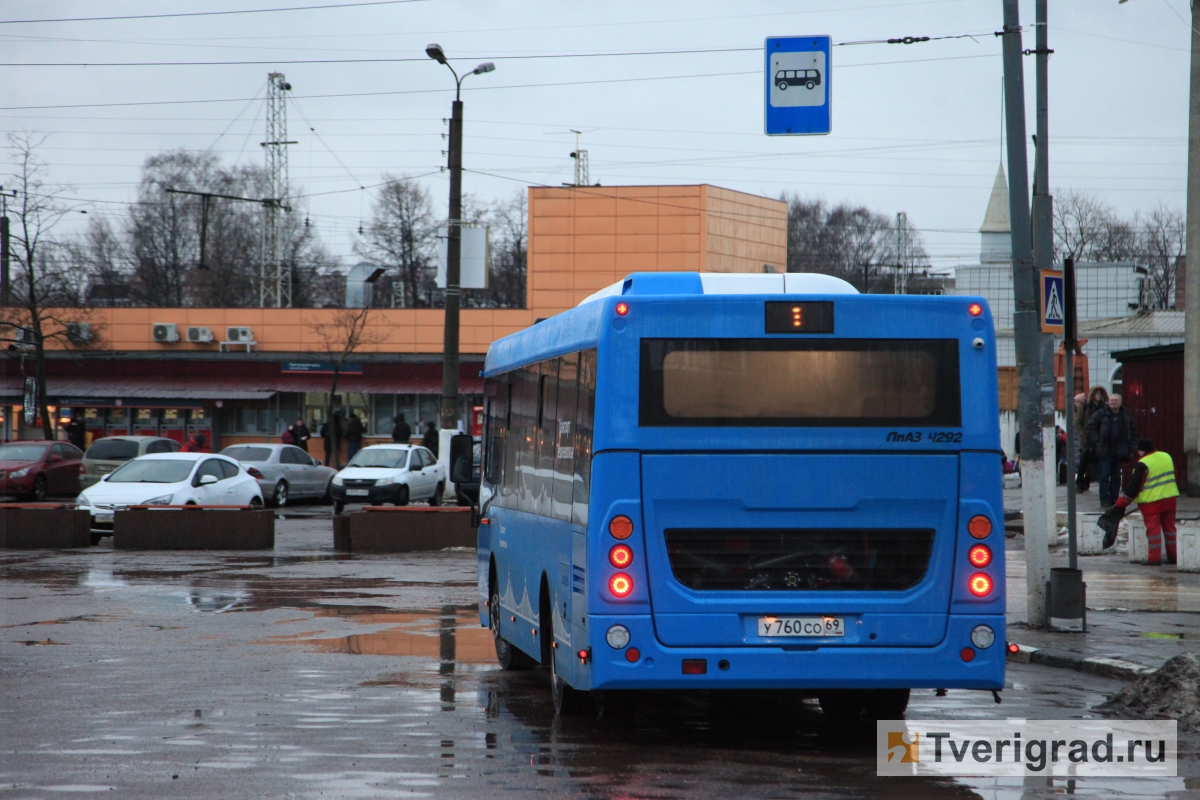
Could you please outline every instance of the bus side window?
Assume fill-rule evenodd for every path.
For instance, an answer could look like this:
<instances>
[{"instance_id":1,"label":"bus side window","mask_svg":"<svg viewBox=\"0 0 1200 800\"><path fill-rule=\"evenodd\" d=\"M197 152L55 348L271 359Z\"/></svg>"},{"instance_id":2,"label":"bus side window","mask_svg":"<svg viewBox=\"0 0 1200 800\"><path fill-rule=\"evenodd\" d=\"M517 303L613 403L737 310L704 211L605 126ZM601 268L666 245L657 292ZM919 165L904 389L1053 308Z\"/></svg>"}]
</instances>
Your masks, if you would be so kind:
<instances>
[{"instance_id":1,"label":"bus side window","mask_svg":"<svg viewBox=\"0 0 1200 800\"><path fill-rule=\"evenodd\" d=\"M573 506L572 519L573 523L586 526L588 522L588 506L590 498L590 478L591 468L593 424L595 405L597 361L597 354L595 350L588 350L581 353L579 372L577 407L577 426L575 446L575 472L573 482Z\"/></svg>"},{"instance_id":2,"label":"bus side window","mask_svg":"<svg viewBox=\"0 0 1200 800\"><path fill-rule=\"evenodd\" d=\"M484 480L494 494L498 494L503 484L503 466L506 426L508 390L506 385L505 376L501 376L493 396L488 398L485 420L487 442ZM502 501L498 504L504 506Z\"/></svg>"},{"instance_id":3,"label":"bus side window","mask_svg":"<svg viewBox=\"0 0 1200 800\"><path fill-rule=\"evenodd\" d=\"M552 516L551 496L553 488L554 440L554 427L556 419L558 391L558 378L560 359L556 358L541 362L539 381L539 416L535 433L537 459L533 489L533 512L548 517Z\"/></svg>"},{"instance_id":4,"label":"bus side window","mask_svg":"<svg viewBox=\"0 0 1200 800\"><path fill-rule=\"evenodd\" d=\"M520 399L518 403L519 412L513 416L520 418L517 430L518 470L519 474L517 487L516 506L520 511L535 512L536 428L540 378L538 365L534 364L521 369L515 377L519 376L520 384Z\"/></svg>"},{"instance_id":5,"label":"bus side window","mask_svg":"<svg viewBox=\"0 0 1200 800\"><path fill-rule=\"evenodd\" d=\"M574 465L574 441L577 411L577 390L579 354L575 353L562 357L559 371L556 427L554 433L555 448L553 464L552 514L555 518L570 522L572 517L572 505Z\"/></svg>"},{"instance_id":6,"label":"bus side window","mask_svg":"<svg viewBox=\"0 0 1200 800\"><path fill-rule=\"evenodd\" d=\"M505 430L504 464L503 471L503 490L504 506L511 509L519 509L519 484L520 478L519 469L521 422L519 405L521 397L521 372L517 370L506 374L508 403L507 414L508 423Z\"/></svg>"}]
</instances>

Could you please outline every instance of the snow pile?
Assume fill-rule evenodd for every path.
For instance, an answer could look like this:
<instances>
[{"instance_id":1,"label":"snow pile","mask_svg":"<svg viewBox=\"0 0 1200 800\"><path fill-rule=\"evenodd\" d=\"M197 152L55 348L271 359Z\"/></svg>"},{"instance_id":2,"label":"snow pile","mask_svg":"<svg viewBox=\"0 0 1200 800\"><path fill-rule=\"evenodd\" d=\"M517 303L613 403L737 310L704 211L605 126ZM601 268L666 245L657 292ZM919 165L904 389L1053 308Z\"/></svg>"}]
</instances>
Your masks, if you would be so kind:
<instances>
[{"instance_id":1,"label":"snow pile","mask_svg":"<svg viewBox=\"0 0 1200 800\"><path fill-rule=\"evenodd\" d=\"M1177 719L1181 731L1200 732L1200 653L1185 653L1171 659L1155 672L1144 675L1096 708L1108 713L1134 719Z\"/></svg>"}]
</instances>

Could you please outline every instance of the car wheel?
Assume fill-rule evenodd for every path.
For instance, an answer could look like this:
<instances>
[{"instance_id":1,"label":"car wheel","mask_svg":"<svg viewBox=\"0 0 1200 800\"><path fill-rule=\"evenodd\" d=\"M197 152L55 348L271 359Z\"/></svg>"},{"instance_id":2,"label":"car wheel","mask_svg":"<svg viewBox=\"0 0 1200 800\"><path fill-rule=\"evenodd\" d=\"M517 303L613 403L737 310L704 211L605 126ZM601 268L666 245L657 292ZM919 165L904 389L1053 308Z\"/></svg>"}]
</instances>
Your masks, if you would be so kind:
<instances>
[{"instance_id":1,"label":"car wheel","mask_svg":"<svg viewBox=\"0 0 1200 800\"><path fill-rule=\"evenodd\" d=\"M90 538L92 546L96 546L100 544L103 537L103 535L98 533L91 533Z\"/></svg>"},{"instance_id":2,"label":"car wheel","mask_svg":"<svg viewBox=\"0 0 1200 800\"><path fill-rule=\"evenodd\" d=\"M326 489L322 498L322 502L327 505L334 502L332 494L332 478L327 485Z\"/></svg>"},{"instance_id":3,"label":"car wheel","mask_svg":"<svg viewBox=\"0 0 1200 800\"><path fill-rule=\"evenodd\" d=\"M278 507L282 507L286 505L288 501L288 487L285 481L281 480L275 485L272 497L272 504Z\"/></svg>"},{"instance_id":4,"label":"car wheel","mask_svg":"<svg viewBox=\"0 0 1200 800\"><path fill-rule=\"evenodd\" d=\"M334 514L341 514L344 509L344 502L335 500L333 503L333 510Z\"/></svg>"},{"instance_id":5,"label":"car wheel","mask_svg":"<svg viewBox=\"0 0 1200 800\"><path fill-rule=\"evenodd\" d=\"M444 493L445 487L443 482L439 482L436 486L433 495L429 498L428 503L431 506L438 506L441 504L441 500Z\"/></svg>"},{"instance_id":6,"label":"car wheel","mask_svg":"<svg viewBox=\"0 0 1200 800\"><path fill-rule=\"evenodd\" d=\"M44 476L38 476L34 482L31 497L34 502L41 502L45 500L47 489L47 484Z\"/></svg>"},{"instance_id":7,"label":"car wheel","mask_svg":"<svg viewBox=\"0 0 1200 800\"><path fill-rule=\"evenodd\" d=\"M409 504L410 496L409 486L406 484L402 484L397 493L397 498L395 504L397 506L406 506Z\"/></svg>"},{"instance_id":8,"label":"car wheel","mask_svg":"<svg viewBox=\"0 0 1200 800\"><path fill-rule=\"evenodd\" d=\"M249 503L250 507L255 509L259 509L263 508L264 504L263 500L260 496L256 496L251 499Z\"/></svg>"}]
</instances>

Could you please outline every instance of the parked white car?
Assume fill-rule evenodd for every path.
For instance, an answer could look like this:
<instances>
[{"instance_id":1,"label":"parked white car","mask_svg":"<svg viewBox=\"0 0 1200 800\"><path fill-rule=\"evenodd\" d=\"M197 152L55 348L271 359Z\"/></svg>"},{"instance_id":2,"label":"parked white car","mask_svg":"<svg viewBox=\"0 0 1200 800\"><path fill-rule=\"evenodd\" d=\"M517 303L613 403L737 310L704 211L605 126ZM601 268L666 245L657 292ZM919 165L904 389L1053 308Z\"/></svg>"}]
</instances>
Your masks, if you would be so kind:
<instances>
[{"instance_id":1,"label":"parked white car","mask_svg":"<svg viewBox=\"0 0 1200 800\"><path fill-rule=\"evenodd\" d=\"M133 505L264 505L259 482L236 461L221 455L196 452L148 454L129 461L80 494L76 502L79 508L91 511L93 531L110 534L113 527L113 515L117 509Z\"/></svg>"},{"instance_id":2,"label":"parked white car","mask_svg":"<svg viewBox=\"0 0 1200 800\"><path fill-rule=\"evenodd\" d=\"M335 513L340 513L347 502L363 502L376 505L386 503L402 506L413 500L424 500L435 506L440 504L446 485L445 468L439 464L432 452L423 447L398 444L382 444L367 447L359 451L343 470L333 477L331 489Z\"/></svg>"}]
</instances>

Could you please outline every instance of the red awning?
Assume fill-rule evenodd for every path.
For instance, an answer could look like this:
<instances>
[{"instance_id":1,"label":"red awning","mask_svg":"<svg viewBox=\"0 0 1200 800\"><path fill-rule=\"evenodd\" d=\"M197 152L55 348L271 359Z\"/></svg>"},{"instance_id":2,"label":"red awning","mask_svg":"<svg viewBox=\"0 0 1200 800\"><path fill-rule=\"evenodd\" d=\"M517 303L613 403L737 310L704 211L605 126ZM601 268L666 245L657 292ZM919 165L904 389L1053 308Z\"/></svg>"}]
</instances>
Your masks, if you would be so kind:
<instances>
[{"instance_id":1,"label":"red awning","mask_svg":"<svg viewBox=\"0 0 1200 800\"><path fill-rule=\"evenodd\" d=\"M328 392L332 383L331 375L267 373L255 376L228 376L212 378L157 376L137 377L49 377L47 381L48 394L53 398L156 398L214 400L246 400L267 399L280 392ZM365 377L361 375L344 375L339 377L338 391L348 393L441 395L441 378L419 377ZM0 395L21 396L24 380L19 376L6 375L0 378ZM483 378L460 378L460 393L465 394L482 394Z\"/></svg>"}]
</instances>

